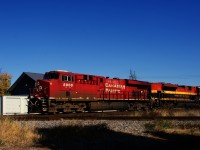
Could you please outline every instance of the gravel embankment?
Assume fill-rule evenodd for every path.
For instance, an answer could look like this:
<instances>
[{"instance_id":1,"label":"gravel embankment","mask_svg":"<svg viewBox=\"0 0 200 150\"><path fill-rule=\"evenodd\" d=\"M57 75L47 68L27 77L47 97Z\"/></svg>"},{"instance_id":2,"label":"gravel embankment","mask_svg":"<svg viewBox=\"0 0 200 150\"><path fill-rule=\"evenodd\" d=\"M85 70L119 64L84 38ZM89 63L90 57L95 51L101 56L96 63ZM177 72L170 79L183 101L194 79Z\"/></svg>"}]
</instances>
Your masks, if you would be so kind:
<instances>
[{"instance_id":1,"label":"gravel embankment","mask_svg":"<svg viewBox=\"0 0 200 150\"><path fill-rule=\"evenodd\" d=\"M148 123L152 121L133 121L119 120L121 121L115 120L77 120L61 120L59 121L31 121L25 122L27 121L21 121L22 124L26 124L36 128L52 128L60 126L80 126L84 127L85 126L92 126L104 124L105 125L111 130L118 132L129 133L135 135L145 136L146 135L144 126L147 122Z\"/></svg>"},{"instance_id":2,"label":"gravel embankment","mask_svg":"<svg viewBox=\"0 0 200 150\"><path fill-rule=\"evenodd\" d=\"M43 150L52 149L58 149L97 150L103 150L101 149L109 150L134 149L151 149L158 150L156 149L168 150L172 148L175 149L192 149L194 150L199 149L199 144L200 136L186 135L170 134L166 134L162 132L146 132L145 125L148 124L154 124L158 122L156 120L148 121L142 121L120 120L61 120L57 121L18 121L23 125L27 125L34 128L38 129L38 133L42 135L40 140L36 144L31 147L27 147L23 148L19 147L19 149L39 149ZM200 121L185 121L168 121L173 126L191 127L192 130L194 126L199 130L200 125Z\"/></svg>"},{"instance_id":3,"label":"gravel embankment","mask_svg":"<svg viewBox=\"0 0 200 150\"><path fill-rule=\"evenodd\" d=\"M25 122L27 121L21 121L22 124L26 124L36 128L52 128L60 126L80 126L84 127L85 126L92 126L104 124L105 125L111 130L117 132L129 133L129 134L142 136L146 136L149 134L145 132L145 124L154 123L154 121L139 121L121 120L60 120L58 121L31 121ZM185 127L189 125L190 126L200 126L200 121L170 121L173 126L180 126Z\"/></svg>"}]
</instances>

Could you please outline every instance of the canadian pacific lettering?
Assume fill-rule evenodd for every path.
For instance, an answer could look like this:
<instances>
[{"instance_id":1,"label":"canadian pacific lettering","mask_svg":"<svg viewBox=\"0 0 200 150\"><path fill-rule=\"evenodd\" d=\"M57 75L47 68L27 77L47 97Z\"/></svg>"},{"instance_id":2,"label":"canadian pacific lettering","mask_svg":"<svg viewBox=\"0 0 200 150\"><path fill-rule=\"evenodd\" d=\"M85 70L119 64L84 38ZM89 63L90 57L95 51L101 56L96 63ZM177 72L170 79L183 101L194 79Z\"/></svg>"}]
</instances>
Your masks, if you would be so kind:
<instances>
[{"instance_id":1,"label":"canadian pacific lettering","mask_svg":"<svg viewBox=\"0 0 200 150\"><path fill-rule=\"evenodd\" d=\"M105 83L105 92L115 93L117 93L115 92L120 93L121 90L125 90L125 85L119 84Z\"/></svg>"}]
</instances>

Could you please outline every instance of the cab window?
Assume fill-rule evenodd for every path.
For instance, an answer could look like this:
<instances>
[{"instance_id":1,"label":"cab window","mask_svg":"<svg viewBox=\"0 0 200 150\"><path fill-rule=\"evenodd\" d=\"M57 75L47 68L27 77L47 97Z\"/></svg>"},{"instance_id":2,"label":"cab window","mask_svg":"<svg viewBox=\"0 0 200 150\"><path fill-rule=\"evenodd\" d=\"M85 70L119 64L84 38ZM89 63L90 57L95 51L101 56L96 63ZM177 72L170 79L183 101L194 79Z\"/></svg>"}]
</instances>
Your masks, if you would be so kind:
<instances>
[{"instance_id":1,"label":"cab window","mask_svg":"<svg viewBox=\"0 0 200 150\"><path fill-rule=\"evenodd\" d=\"M62 75L62 81L73 81L73 76L70 76Z\"/></svg>"},{"instance_id":2,"label":"cab window","mask_svg":"<svg viewBox=\"0 0 200 150\"><path fill-rule=\"evenodd\" d=\"M50 80L53 79L58 79L59 78L59 74L58 73L50 72L48 73L46 73L44 77L44 79Z\"/></svg>"}]
</instances>

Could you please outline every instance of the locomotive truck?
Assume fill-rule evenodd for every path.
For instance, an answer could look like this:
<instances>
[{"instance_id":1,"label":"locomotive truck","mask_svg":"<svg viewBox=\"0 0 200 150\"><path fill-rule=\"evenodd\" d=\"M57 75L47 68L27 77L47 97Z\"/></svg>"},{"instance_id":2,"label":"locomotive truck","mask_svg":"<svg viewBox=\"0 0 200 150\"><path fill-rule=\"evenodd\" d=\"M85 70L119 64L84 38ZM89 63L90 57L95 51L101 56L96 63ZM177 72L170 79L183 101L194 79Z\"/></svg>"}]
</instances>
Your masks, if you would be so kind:
<instances>
[{"instance_id":1,"label":"locomotive truck","mask_svg":"<svg viewBox=\"0 0 200 150\"><path fill-rule=\"evenodd\" d=\"M152 109L156 107L176 107L179 103L187 104L191 103L195 104L199 104L200 96L200 91L199 87L195 86L181 86L176 84L164 83L154 83L143 81L134 80L126 79L112 78L101 76L85 74L75 73L61 70L52 71L46 72L43 79L37 80L34 88L30 90L29 101L29 112L52 113L56 113L60 112L64 113L75 112L94 111L115 110L123 111L140 110Z\"/></svg>"}]
</instances>

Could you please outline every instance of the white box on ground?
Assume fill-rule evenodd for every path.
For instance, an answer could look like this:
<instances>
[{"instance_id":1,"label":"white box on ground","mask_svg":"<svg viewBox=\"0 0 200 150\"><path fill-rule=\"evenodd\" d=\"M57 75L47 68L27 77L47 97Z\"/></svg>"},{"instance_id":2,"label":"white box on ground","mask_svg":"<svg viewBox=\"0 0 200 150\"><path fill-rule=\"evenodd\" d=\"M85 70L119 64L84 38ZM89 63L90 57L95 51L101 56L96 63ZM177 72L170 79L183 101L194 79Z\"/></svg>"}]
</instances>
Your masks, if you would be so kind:
<instances>
[{"instance_id":1,"label":"white box on ground","mask_svg":"<svg viewBox=\"0 0 200 150\"><path fill-rule=\"evenodd\" d=\"M9 115L16 114L27 114L28 112L28 101L27 96L4 96L0 97L0 104L1 106L0 111L2 115L7 115L11 114Z\"/></svg>"}]
</instances>

